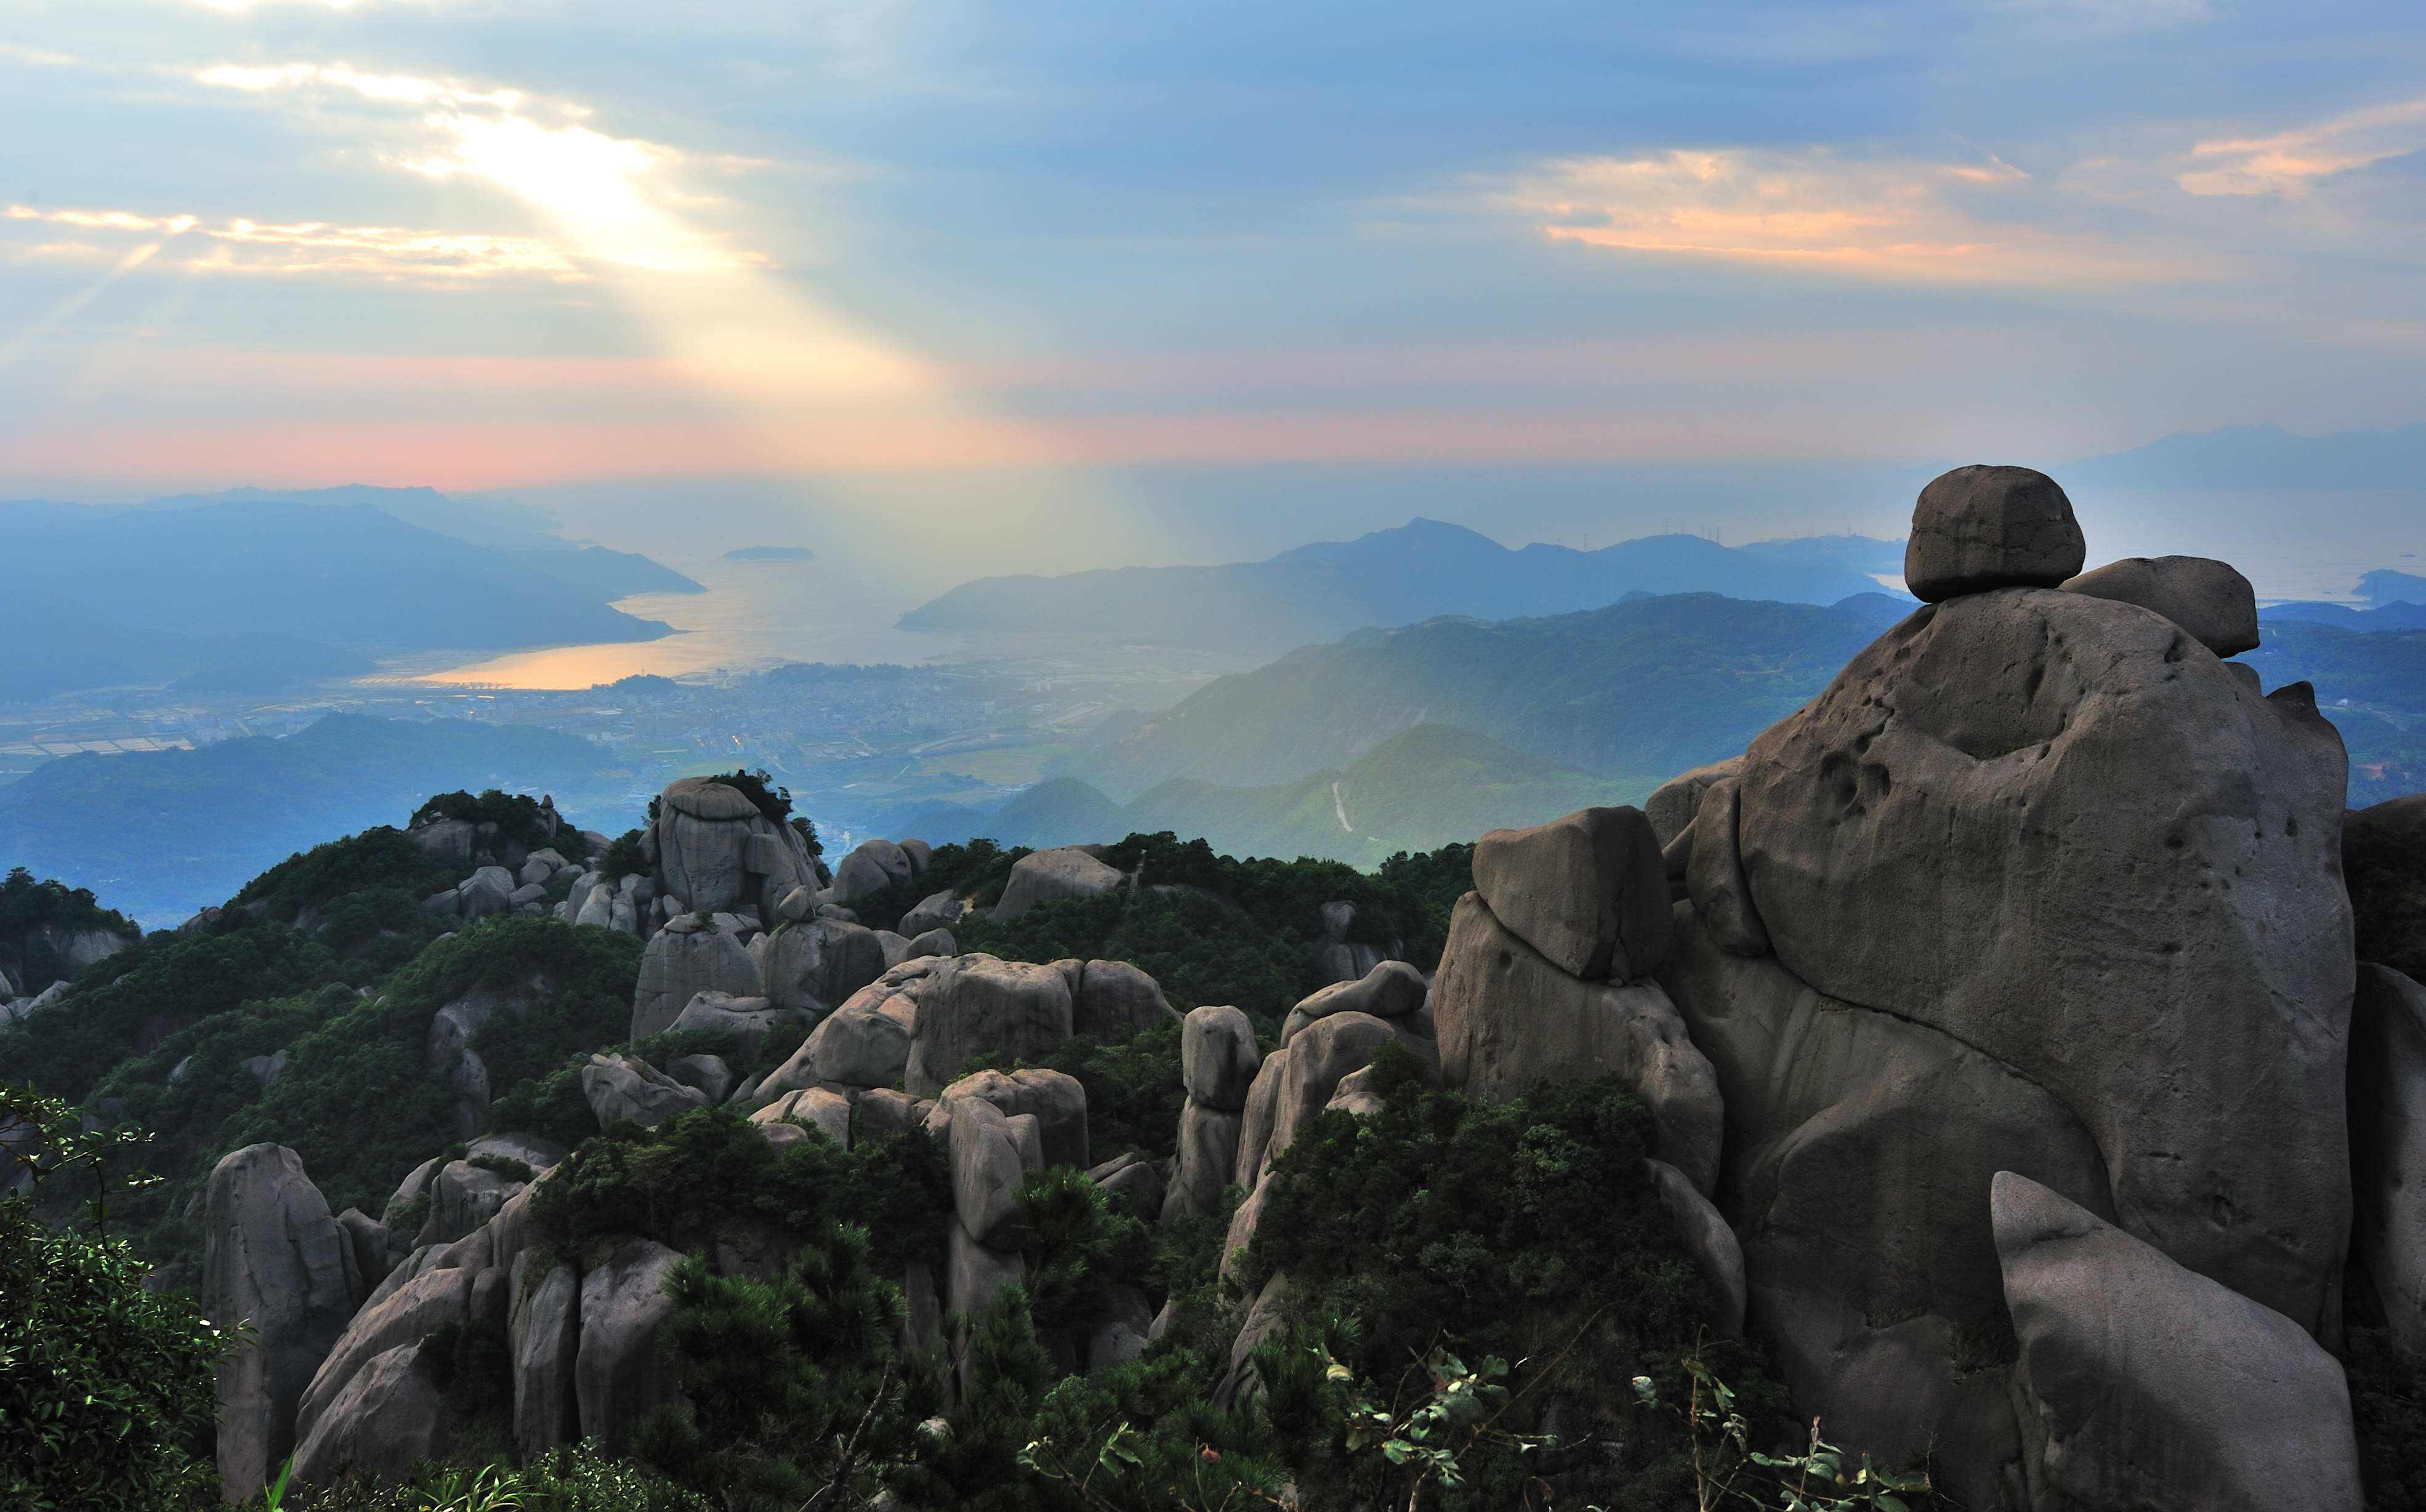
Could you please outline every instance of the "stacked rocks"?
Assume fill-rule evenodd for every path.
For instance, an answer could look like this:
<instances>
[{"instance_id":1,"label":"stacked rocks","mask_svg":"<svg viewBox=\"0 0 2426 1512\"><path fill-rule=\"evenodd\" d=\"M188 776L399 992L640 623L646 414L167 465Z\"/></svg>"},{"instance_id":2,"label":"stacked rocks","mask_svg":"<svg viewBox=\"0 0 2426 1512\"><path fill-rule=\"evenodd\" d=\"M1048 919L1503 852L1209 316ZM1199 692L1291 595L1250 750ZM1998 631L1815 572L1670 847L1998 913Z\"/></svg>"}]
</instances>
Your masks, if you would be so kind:
<instances>
[{"instance_id":1,"label":"stacked rocks","mask_svg":"<svg viewBox=\"0 0 2426 1512\"><path fill-rule=\"evenodd\" d=\"M1658 842L1645 814L1633 808L1595 808L1530 828L1490 831L1477 844L1473 867L1476 888L1457 903L1433 993L1445 1082L1484 1101L1512 1099L1540 1082L1618 1075L1645 1099L1658 1122L1658 1156L1683 1172L1706 1195L1716 1185L1723 1119L1715 1076L1662 988L1647 977L1667 961L1672 941L1668 878Z\"/></svg>"},{"instance_id":2,"label":"stacked rocks","mask_svg":"<svg viewBox=\"0 0 2426 1512\"><path fill-rule=\"evenodd\" d=\"M636 1041L669 1030L685 1007L703 992L719 992L736 998L768 997L759 966L734 932L721 929L694 913L673 918L647 942L636 988L629 1038Z\"/></svg>"},{"instance_id":3,"label":"stacked rocks","mask_svg":"<svg viewBox=\"0 0 2426 1512\"><path fill-rule=\"evenodd\" d=\"M1243 1112L1262 1060L1248 1016L1235 1006L1205 1005L1190 1011L1184 1021L1182 1045L1183 1075L1188 1094L1179 1123L1175 1171L1161 1206L1160 1220L1165 1226L1220 1212L1224 1189L1234 1177Z\"/></svg>"}]
</instances>

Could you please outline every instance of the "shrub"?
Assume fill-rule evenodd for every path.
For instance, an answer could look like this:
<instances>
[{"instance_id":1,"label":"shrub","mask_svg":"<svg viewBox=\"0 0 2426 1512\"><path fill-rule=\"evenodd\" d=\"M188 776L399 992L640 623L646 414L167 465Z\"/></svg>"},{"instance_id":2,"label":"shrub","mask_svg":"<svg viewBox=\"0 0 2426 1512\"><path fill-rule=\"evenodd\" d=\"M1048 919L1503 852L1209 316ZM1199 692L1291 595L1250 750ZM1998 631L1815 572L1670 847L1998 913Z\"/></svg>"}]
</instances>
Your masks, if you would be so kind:
<instances>
[{"instance_id":1,"label":"shrub","mask_svg":"<svg viewBox=\"0 0 2426 1512\"><path fill-rule=\"evenodd\" d=\"M553 848L569 861L581 861L588 856L588 842L574 827L559 818L552 834L540 803L525 795L509 795L493 788L476 795L461 791L433 796L412 814L409 828L440 818L497 825L500 837L518 842L527 850Z\"/></svg>"},{"instance_id":2,"label":"shrub","mask_svg":"<svg viewBox=\"0 0 2426 1512\"><path fill-rule=\"evenodd\" d=\"M787 788L774 786L771 775L763 770L742 769L728 773L707 775L704 780L732 788L745 796L769 822L780 827L789 822L792 814L792 801Z\"/></svg>"},{"instance_id":3,"label":"shrub","mask_svg":"<svg viewBox=\"0 0 2426 1512\"><path fill-rule=\"evenodd\" d=\"M651 869L646 861L641 844L642 831L637 828L626 831L610 844L600 861L598 870L610 881L618 881L625 876L648 873Z\"/></svg>"},{"instance_id":4,"label":"shrub","mask_svg":"<svg viewBox=\"0 0 2426 1512\"><path fill-rule=\"evenodd\" d=\"M0 1504L35 1512L70 1508L124 1508L131 1512L214 1504L217 1479L198 1455L207 1451L217 1408L214 1365L232 1341L181 1295L148 1290L145 1268L123 1241L51 1226L36 1216L34 1201L19 1196L0 1199L0 1292L8 1325L0 1330ZM16 1087L0 1087L0 1123L20 1125L20 1141L8 1149L8 1169L52 1177L108 1158L123 1141L86 1134L67 1105ZM114 1177L102 1169L104 1198Z\"/></svg>"}]
</instances>

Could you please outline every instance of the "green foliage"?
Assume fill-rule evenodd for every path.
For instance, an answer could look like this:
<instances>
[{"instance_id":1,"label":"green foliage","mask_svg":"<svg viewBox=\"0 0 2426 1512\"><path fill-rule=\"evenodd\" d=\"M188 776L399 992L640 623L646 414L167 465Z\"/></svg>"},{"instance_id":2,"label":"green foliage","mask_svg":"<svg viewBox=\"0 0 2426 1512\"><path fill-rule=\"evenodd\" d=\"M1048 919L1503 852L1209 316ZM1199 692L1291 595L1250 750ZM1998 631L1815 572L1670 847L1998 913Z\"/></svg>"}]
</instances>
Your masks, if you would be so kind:
<instances>
[{"instance_id":1,"label":"green foliage","mask_svg":"<svg viewBox=\"0 0 2426 1512\"><path fill-rule=\"evenodd\" d=\"M1421 1062L1389 1046L1373 1062L1383 1110L1367 1119L1328 1110L1297 1134L1268 1178L1272 1184L1247 1263L1249 1285L1286 1270L1300 1286L1293 1315L1304 1323L1352 1317L1364 1325L1334 1353L1356 1375L1388 1380L1452 1338L1473 1352L1512 1359L1556 1359L1502 1427L1521 1435L1544 1400L1566 1399L1569 1422L1600 1425L1629 1445L1629 1461L1595 1497L1641 1496L1676 1474L1675 1447L1623 1427L1633 1407L1611 1383L1648 1375L1675 1389L1710 1311L1706 1290L1675 1240L1642 1166L1655 1132L1647 1109L1612 1078L1545 1087L1507 1104L1486 1105L1423 1086ZM1476 1443L1459 1458L1473 1505L1516 1505L1528 1456L1508 1442ZM1723 1346L1756 1419L1783 1417L1786 1398L1741 1345ZM1376 1470L1335 1458L1309 1473L1340 1477L1334 1495L1372 1486Z\"/></svg>"},{"instance_id":2,"label":"green foliage","mask_svg":"<svg viewBox=\"0 0 2426 1512\"><path fill-rule=\"evenodd\" d=\"M853 900L851 909L863 925L879 929L897 929L902 915L927 897L946 889L990 902L996 897L1017 858L1027 851L1006 851L991 840L975 839L965 844L948 844L936 847L927 866L917 876L892 882L885 887Z\"/></svg>"},{"instance_id":3,"label":"green foliage","mask_svg":"<svg viewBox=\"0 0 2426 1512\"><path fill-rule=\"evenodd\" d=\"M130 1512L212 1504L217 1480L202 1459L216 1415L215 1364L233 1341L182 1295L147 1290L145 1269L123 1240L53 1227L37 1216L31 1197L0 1198L0 1504L35 1512L73 1508L123 1508ZM12 1130L6 1168L40 1183L72 1174L98 1180L92 1210L97 1229L131 1142L122 1136L88 1133L69 1106L19 1087L0 1086L0 1127Z\"/></svg>"},{"instance_id":4,"label":"green foliage","mask_svg":"<svg viewBox=\"0 0 2426 1512\"><path fill-rule=\"evenodd\" d=\"M675 1363L683 1396L655 1410L636 1436L639 1457L682 1484L701 1488L732 1512L792 1512L833 1486L845 1505L858 1504L915 1451L914 1425L936 1407L941 1393L931 1367L890 1358L904 1310L898 1287L873 1270L868 1231L852 1225L828 1225L774 1281L715 1274L697 1257L679 1264L666 1285L676 1305L661 1334L661 1347Z\"/></svg>"},{"instance_id":5,"label":"green foliage","mask_svg":"<svg viewBox=\"0 0 2426 1512\"><path fill-rule=\"evenodd\" d=\"M1042 1332L1081 1339L1102 1321L1115 1285L1143 1280L1154 1261L1154 1247L1148 1228L1136 1218L1111 1212L1103 1192L1084 1172L1062 1166L1027 1174L1015 1191L1015 1199L1025 1217L1026 1235L1021 1246L1033 1322Z\"/></svg>"},{"instance_id":6,"label":"green foliage","mask_svg":"<svg viewBox=\"0 0 2426 1512\"><path fill-rule=\"evenodd\" d=\"M550 1453L528 1466L428 1466L399 1484L353 1477L328 1487L289 1492L283 1506L248 1503L246 1511L281 1512L712 1512L709 1501L633 1462L608 1458L589 1442Z\"/></svg>"},{"instance_id":7,"label":"green foliage","mask_svg":"<svg viewBox=\"0 0 2426 1512\"><path fill-rule=\"evenodd\" d=\"M476 796L461 790L430 796L413 814L408 828L440 818L497 825L499 837L520 843L527 851L552 847L570 861L587 859L588 843L574 827L559 819L552 833L541 803L524 795L510 795L490 788Z\"/></svg>"},{"instance_id":8,"label":"green foliage","mask_svg":"<svg viewBox=\"0 0 2426 1512\"><path fill-rule=\"evenodd\" d=\"M2426 852L2369 825L2344 827L2343 869L2355 917L2358 958L2388 966L2417 980L2426 981Z\"/></svg>"},{"instance_id":9,"label":"green foliage","mask_svg":"<svg viewBox=\"0 0 2426 1512\"><path fill-rule=\"evenodd\" d=\"M1174 1152L1178 1119L1187 1098L1182 1074L1180 1025L1169 1024L1143 1031L1119 1042L1101 1042L1089 1036L1076 1036L1028 1065L1062 1071L1079 1081L1086 1093L1091 1151L1098 1162L1133 1149L1157 1160Z\"/></svg>"},{"instance_id":10,"label":"green foliage","mask_svg":"<svg viewBox=\"0 0 2426 1512\"><path fill-rule=\"evenodd\" d=\"M477 1168L484 1169L504 1177L510 1181L526 1183L535 1179L536 1173L528 1164L513 1157L493 1152L482 1152L469 1157L467 1164Z\"/></svg>"},{"instance_id":11,"label":"green foliage","mask_svg":"<svg viewBox=\"0 0 2426 1512\"><path fill-rule=\"evenodd\" d=\"M642 831L637 828L626 831L610 844L599 863L599 869L609 881L618 881L625 876L645 874L650 871L641 844Z\"/></svg>"},{"instance_id":12,"label":"green foliage","mask_svg":"<svg viewBox=\"0 0 2426 1512\"><path fill-rule=\"evenodd\" d=\"M707 775L704 780L733 788L750 799L763 816L779 827L786 824L792 816L792 801L787 788L774 786L771 775L764 770L740 769L730 773Z\"/></svg>"},{"instance_id":13,"label":"green foliage","mask_svg":"<svg viewBox=\"0 0 2426 1512\"><path fill-rule=\"evenodd\" d=\"M488 1067L492 1085L510 1095L520 1084L535 1081L577 1051L616 1039L628 1022L630 985L637 973L639 941L618 932L571 927L555 919L500 918L481 922L435 943L393 980L384 995L355 1005L291 1044L289 1065L275 1086L219 1130L216 1142L221 1150L269 1139L297 1150L333 1210L354 1205L374 1212L404 1173L453 1139L447 1093L428 1072L427 1049L430 1021L438 1007L478 992L494 995L502 1004L472 1043Z\"/></svg>"},{"instance_id":14,"label":"green foliage","mask_svg":"<svg viewBox=\"0 0 2426 1512\"><path fill-rule=\"evenodd\" d=\"M324 909L351 894L371 893L384 899L404 899L404 908L461 879L459 864L425 856L401 830L383 826L315 846L275 865L248 883L229 905L229 911L248 910L282 923L292 923L309 909Z\"/></svg>"},{"instance_id":15,"label":"green foliage","mask_svg":"<svg viewBox=\"0 0 2426 1512\"><path fill-rule=\"evenodd\" d=\"M1866 1455L1856 1467L1821 1437L1820 1420L1811 1420L1803 1448L1775 1456L1752 1448L1753 1426L1736 1408L1736 1393L1706 1362L1700 1343L1682 1362L1689 1382L1683 1401L1666 1405L1651 1376L1638 1376L1630 1383L1642 1406L1650 1412L1671 1411L1682 1422L1691 1441L1696 1506L1714 1509L1736 1504L1787 1512L1906 1512L1933 1489L1926 1472L1901 1473L1873 1466Z\"/></svg>"},{"instance_id":16,"label":"green foliage","mask_svg":"<svg viewBox=\"0 0 2426 1512\"><path fill-rule=\"evenodd\" d=\"M1008 1287L978 1315L967 1320L962 1362L962 1389L943 1433L929 1435L920 1445L920 1458L898 1475L896 1485L912 1504L965 1508L972 1512L1007 1512L1036 1507L1035 1487L1022 1475L1019 1462L1036 1415L1059 1375L1037 1330L1024 1289Z\"/></svg>"},{"instance_id":17,"label":"green foliage","mask_svg":"<svg viewBox=\"0 0 2426 1512\"><path fill-rule=\"evenodd\" d=\"M819 1136L775 1149L756 1126L729 1106L697 1108L645 1132L623 1126L584 1142L539 1190L532 1211L541 1234L563 1253L576 1253L597 1239L630 1233L687 1251L707 1251L720 1241L809 1240L839 1221L864 1225L873 1236L874 1263L880 1275L898 1275L911 1259L939 1262L949 1200L948 1172L934 1141L920 1134L863 1136L847 1151Z\"/></svg>"},{"instance_id":18,"label":"green foliage","mask_svg":"<svg viewBox=\"0 0 2426 1512\"><path fill-rule=\"evenodd\" d=\"M0 882L0 960L25 993L33 995L68 974L44 933L45 929L65 932L102 930L116 933L131 941L141 939L141 928L121 913L101 908L89 889L71 889L57 880L36 880L26 867L13 867Z\"/></svg>"}]
</instances>

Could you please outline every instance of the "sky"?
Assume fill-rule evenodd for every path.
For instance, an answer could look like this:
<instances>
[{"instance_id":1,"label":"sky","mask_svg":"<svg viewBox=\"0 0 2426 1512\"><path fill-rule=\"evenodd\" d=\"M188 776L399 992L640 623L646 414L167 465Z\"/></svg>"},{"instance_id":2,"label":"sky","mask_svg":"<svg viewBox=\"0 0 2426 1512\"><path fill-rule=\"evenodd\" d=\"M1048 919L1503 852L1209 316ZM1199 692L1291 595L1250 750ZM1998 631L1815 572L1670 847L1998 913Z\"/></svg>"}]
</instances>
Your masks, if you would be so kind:
<instances>
[{"instance_id":1,"label":"sky","mask_svg":"<svg viewBox=\"0 0 2426 1512\"><path fill-rule=\"evenodd\" d=\"M1913 468L1975 458L2054 466L2188 431L2257 423L2314 433L2426 422L2426 20L2418 5L2137 0L1684 4L929 4L868 0L0 0L0 493L105 500L238 485L418 484L545 502L577 533L639 546L671 533L810 538L899 559L906 574L1239 555L1428 512L1514 539L1594 544L1672 524L1739 538L1804 528L1895 531ZM2408 512L2379 500L2343 522L2335 561L2389 554ZM2129 539L2197 534L2216 502L2132 500Z\"/></svg>"}]
</instances>

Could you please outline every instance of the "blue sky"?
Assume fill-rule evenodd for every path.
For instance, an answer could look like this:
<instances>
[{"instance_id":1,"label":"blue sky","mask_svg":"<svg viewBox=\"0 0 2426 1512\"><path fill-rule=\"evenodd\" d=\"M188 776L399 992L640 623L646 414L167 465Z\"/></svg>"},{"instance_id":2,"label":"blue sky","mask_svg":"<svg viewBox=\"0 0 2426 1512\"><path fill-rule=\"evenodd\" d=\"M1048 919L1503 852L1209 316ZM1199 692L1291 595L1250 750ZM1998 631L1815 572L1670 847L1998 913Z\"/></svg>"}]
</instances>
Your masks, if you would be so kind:
<instances>
[{"instance_id":1,"label":"blue sky","mask_svg":"<svg viewBox=\"0 0 2426 1512\"><path fill-rule=\"evenodd\" d=\"M1683 508L1746 533L1806 523L1891 527L1898 501L1793 479L1860 479L1933 458L2058 462L2185 431L2259 422L2312 432L2426 421L2426 17L2415 4L2259 6L2207 0L1683 6L629 4L623 0L13 0L0 40L0 492L104 497L235 484L418 483L545 498L582 528L587 502L694 492L994 559L1124 560L1242 549L1378 522L1406 500L1510 537L1612 535ZM1625 491L1622 479L1696 474L1746 485Z\"/></svg>"}]
</instances>

